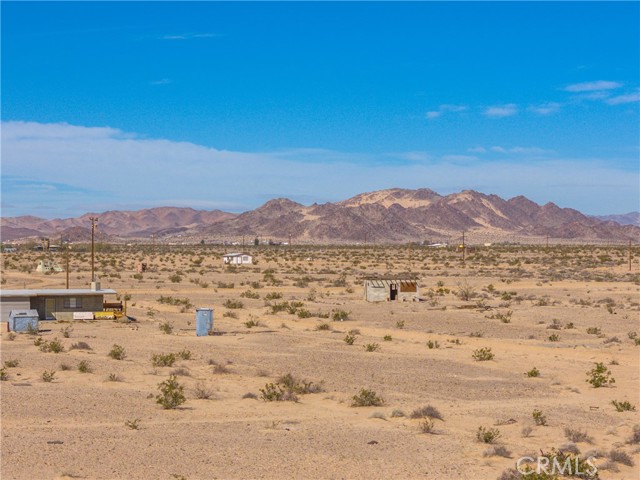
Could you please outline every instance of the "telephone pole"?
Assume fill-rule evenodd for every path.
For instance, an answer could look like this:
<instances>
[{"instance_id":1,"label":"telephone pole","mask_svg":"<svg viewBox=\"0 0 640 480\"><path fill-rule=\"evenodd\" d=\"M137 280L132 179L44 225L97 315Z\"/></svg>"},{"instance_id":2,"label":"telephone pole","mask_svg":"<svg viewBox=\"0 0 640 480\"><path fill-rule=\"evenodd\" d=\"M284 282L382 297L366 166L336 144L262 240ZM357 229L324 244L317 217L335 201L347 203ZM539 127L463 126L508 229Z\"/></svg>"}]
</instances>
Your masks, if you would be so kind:
<instances>
[{"instance_id":1,"label":"telephone pole","mask_svg":"<svg viewBox=\"0 0 640 480\"><path fill-rule=\"evenodd\" d=\"M464 264L465 260L466 247L465 242L465 233L463 230L462 235L462 261Z\"/></svg>"},{"instance_id":2,"label":"telephone pole","mask_svg":"<svg viewBox=\"0 0 640 480\"><path fill-rule=\"evenodd\" d=\"M98 221L98 217L90 217L91 225L91 281L95 283L95 233L96 225Z\"/></svg>"},{"instance_id":3,"label":"telephone pole","mask_svg":"<svg viewBox=\"0 0 640 480\"><path fill-rule=\"evenodd\" d=\"M69 289L69 283L70 285L69 278L70 277L69 270L69 241L67 238L66 245L66 289Z\"/></svg>"},{"instance_id":4,"label":"telephone pole","mask_svg":"<svg viewBox=\"0 0 640 480\"><path fill-rule=\"evenodd\" d=\"M631 244L631 240L629 240L628 254L629 258L629 271L632 271L632 253Z\"/></svg>"}]
</instances>

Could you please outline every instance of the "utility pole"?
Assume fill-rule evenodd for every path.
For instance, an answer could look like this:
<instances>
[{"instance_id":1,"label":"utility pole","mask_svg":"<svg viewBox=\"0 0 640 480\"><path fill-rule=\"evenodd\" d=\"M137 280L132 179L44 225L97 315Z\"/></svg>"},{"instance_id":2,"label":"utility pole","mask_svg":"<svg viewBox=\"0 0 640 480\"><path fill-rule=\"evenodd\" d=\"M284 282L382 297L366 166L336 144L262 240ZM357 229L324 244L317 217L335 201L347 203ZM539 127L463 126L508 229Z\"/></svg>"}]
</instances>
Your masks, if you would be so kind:
<instances>
[{"instance_id":1,"label":"utility pole","mask_svg":"<svg viewBox=\"0 0 640 480\"><path fill-rule=\"evenodd\" d=\"M465 239L465 233L463 230L462 235L462 261L464 264L465 260L465 254L466 250Z\"/></svg>"},{"instance_id":2,"label":"utility pole","mask_svg":"<svg viewBox=\"0 0 640 480\"><path fill-rule=\"evenodd\" d=\"M631 244L631 240L629 240L628 254L629 258L629 271L633 270L632 269L632 253Z\"/></svg>"},{"instance_id":3,"label":"utility pole","mask_svg":"<svg viewBox=\"0 0 640 480\"><path fill-rule=\"evenodd\" d=\"M69 271L69 241L67 238L66 245L66 289L69 289L70 282L69 281L70 274Z\"/></svg>"},{"instance_id":4,"label":"utility pole","mask_svg":"<svg viewBox=\"0 0 640 480\"><path fill-rule=\"evenodd\" d=\"M546 238L546 248L548 251L549 245L549 236L547 233Z\"/></svg>"},{"instance_id":5,"label":"utility pole","mask_svg":"<svg viewBox=\"0 0 640 480\"><path fill-rule=\"evenodd\" d=\"M91 225L92 223L91 230L91 281L95 283L95 230L98 219L97 217L90 217Z\"/></svg>"}]
</instances>

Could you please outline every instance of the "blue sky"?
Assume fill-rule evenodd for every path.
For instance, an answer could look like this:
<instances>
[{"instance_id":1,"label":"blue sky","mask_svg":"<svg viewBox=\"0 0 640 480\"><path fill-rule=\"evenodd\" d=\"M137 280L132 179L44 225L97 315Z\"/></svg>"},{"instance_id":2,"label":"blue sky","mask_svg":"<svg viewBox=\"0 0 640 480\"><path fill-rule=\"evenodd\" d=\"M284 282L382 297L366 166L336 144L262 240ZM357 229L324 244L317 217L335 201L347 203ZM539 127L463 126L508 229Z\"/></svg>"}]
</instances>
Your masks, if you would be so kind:
<instances>
[{"instance_id":1,"label":"blue sky","mask_svg":"<svg viewBox=\"0 0 640 480\"><path fill-rule=\"evenodd\" d=\"M410 188L429 187L443 194L469 189L510 197L522 194L541 204L549 201L590 214L621 213L639 209L640 4L636 2L407 2L280 2L103 2L2 2L2 216L30 214L49 218L74 216L85 212L172 205L240 212L282 195L304 203L335 201L366 191L395 187Z\"/></svg>"}]
</instances>

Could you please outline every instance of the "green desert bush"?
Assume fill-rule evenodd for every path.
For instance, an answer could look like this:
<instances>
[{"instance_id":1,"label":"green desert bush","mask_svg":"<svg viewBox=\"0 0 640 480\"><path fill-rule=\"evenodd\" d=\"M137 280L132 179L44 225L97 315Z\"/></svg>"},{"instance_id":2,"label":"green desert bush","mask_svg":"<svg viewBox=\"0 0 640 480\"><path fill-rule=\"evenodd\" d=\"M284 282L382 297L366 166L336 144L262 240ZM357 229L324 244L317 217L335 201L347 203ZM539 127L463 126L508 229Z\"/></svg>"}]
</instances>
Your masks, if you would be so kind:
<instances>
[{"instance_id":1,"label":"green desert bush","mask_svg":"<svg viewBox=\"0 0 640 480\"><path fill-rule=\"evenodd\" d=\"M611 402L614 406L617 412L631 411L635 411L636 409L634 405L630 404L630 402L628 401L618 401L614 400Z\"/></svg>"},{"instance_id":2,"label":"green desert bush","mask_svg":"<svg viewBox=\"0 0 640 480\"><path fill-rule=\"evenodd\" d=\"M344 340L345 343L349 345L353 345L356 339L356 335L349 333L347 333L343 340Z\"/></svg>"},{"instance_id":3,"label":"green desert bush","mask_svg":"<svg viewBox=\"0 0 640 480\"><path fill-rule=\"evenodd\" d=\"M379 344L374 342L375 343L369 343L364 345L363 348L368 352L373 352L378 351L380 350L380 346Z\"/></svg>"},{"instance_id":4,"label":"green desert bush","mask_svg":"<svg viewBox=\"0 0 640 480\"><path fill-rule=\"evenodd\" d=\"M487 361L492 360L495 356L492 351L490 347L486 347L478 349L473 351L472 358L477 361Z\"/></svg>"},{"instance_id":5,"label":"green desert bush","mask_svg":"<svg viewBox=\"0 0 640 480\"><path fill-rule=\"evenodd\" d=\"M534 421L537 426L546 426L547 424L547 417L543 414L541 410L535 409L532 414Z\"/></svg>"},{"instance_id":6,"label":"green desert bush","mask_svg":"<svg viewBox=\"0 0 640 480\"><path fill-rule=\"evenodd\" d=\"M494 443L501 437L501 433L498 429L494 428L487 428L480 426L476 433L476 438L479 442L486 443Z\"/></svg>"},{"instance_id":7,"label":"green desert bush","mask_svg":"<svg viewBox=\"0 0 640 480\"><path fill-rule=\"evenodd\" d=\"M597 362L594 367L594 368L587 372L587 378L586 382L591 384L594 388L598 388L610 385L615 383L615 379L611 375L611 371L601 362Z\"/></svg>"},{"instance_id":8,"label":"green desert bush","mask_svg":"<svg viewBox=\"0 0 640 480\"><path fill-rule=\"evenodd\" d=\"M242 309L244 306L243 302L239 300L237 300L227 299L223 304L224 307L231 309Z\"/></svg>"},{"instance_id":9,"label":"green desert bush","mask_svg":"<svg viewBox=\"0 0 640 480\"><path fill-rule=\"evenodd\" d=\"M186 398L184 394L184 387L178 383L176 375L171 375L168 380L162 382L157 386L160 392L156 397L156 403L160 404L165 409L175 409L186 401Z\"/></svg>"},{"instance_id":10,"label":"green desert bush","mask_svg":"<svg viewBox=\"0 0 640 480\"><path fill-rule=\"evenodd\" d=\"M122 360L126 357L126 353L124 347L120 346L121 345L114 344L112 348L108 354L109 357L116 360Z\"/></svg>"},{"instance_id":11,"label":"green desert bush","mask_svg":"<svg viewBox=\"0 0 640 480\"><path fill-rule=\"evenodd\" d=\"M541 376L540 375L540 371L534 366L531 370L525 373L526 376L527 374L527 377L533 378Z\"/></svg>"},{"instance_id":12,"label":"green desert bush","mask_svg":"<svg viewBox=\"0 0 640 480\"><path fill-rule=\"evenodd\" d=\"M345 311L340 309L335 309L332 313L331 317L333 321L342 321L349 320L350 318L350 312Z\"/></svg>"},{"instance_id":13,"label":"green desert bush","mask_svg":"<svg viewBox=\"0 0 640 480\"><path fill-rule=\"evenodd\" d=\"M81 360L78 365L78 371L82 373L90 373L93 371L92 368L87 360Z\"/></svg>"},{"instance_id":14,"label":"green desert bush","mask_svg":"<svg viewBox=\"0 0 640 480\"><path fill-rule=\"evenodd\" d=\"M64 347L60 341L56 338L52 339L54 340L48 341L44 341L38 346L42 352L55 353L60 353L65 351ZM73 350L73 344L72 347ZM82 343L84 342L79 342Z\"/></svg>"},{"instance_id":15,"label":"green desert bush","mask_svg":"<svg viewBox=\"0 0 640 480\"><path fill-rule=\"evenodd\" d=\"M175 362L177 358L174 353L169 353L167 354L155 354L151 356L151 362L154 367L172 367Z\"/></svg>"},{"instance_id":16,"label":"green desert bush","mask_svg":"<svg viewBox=\"0 0 640 480\"><path fill-rule=\"evenodd\" d=\"M166 321L159 324L159 328L164 334L168 335L172 334L173 330L173 324L168 321Z\"/></svg>"},{"instance_id":17,"label":"green desert bush","mask_svg":"<svg viewBox=\"0 0 640 480\"><path fill-rule=\"evenodd\" d=\"M354 407L377 406L382 406L384 403L384 399L377 395L375 391L366 389L361 389L359 394L353 396L351 406Z\"/></svg>"}]
</instances>

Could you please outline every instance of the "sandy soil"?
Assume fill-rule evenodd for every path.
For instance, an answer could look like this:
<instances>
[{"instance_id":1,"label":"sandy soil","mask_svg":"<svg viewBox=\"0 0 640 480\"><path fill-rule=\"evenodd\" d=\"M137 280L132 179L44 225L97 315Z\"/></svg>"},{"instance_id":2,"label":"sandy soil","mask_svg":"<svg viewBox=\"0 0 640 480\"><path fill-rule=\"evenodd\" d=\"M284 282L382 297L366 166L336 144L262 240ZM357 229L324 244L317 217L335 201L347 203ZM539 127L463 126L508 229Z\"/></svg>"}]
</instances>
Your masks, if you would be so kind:
<instances>
[{"instance_id":1,"label":"sandy soil","mask_svg":"<svg viewBox=\"0 0 640 480\"><path fill-rule=\"evenodd\" d=\"M65 348L63 353L44 353L35 344L32 334L2 335L1 356L8 380L1 382L1 479L45 479L62 478L131 479L361 478L496 479L524 455L535 456L542 450L577 447L584 456L594 455L601 479L639 479L640 445L627 442L639 420L637 411L616 411L611 401L627 401L639 408L639 349L629 332L640 332L640 281L637 251L629 274L624 250L616 247L497 248L478 250L463 266L457 253L404 247L259 249L254 253L259 264L230 270L221 264L221 247L156 247L130 247L99 254L96 262L103 286L130 295L127 313L137 321L41 322L40 338L47 342L57 338ZM363 299L362 276L409 271L420 276L422 302L368 304ZM65 274L36 274L37 253L3 255L3 288L64 288ZM260 389L288 374L323 386L322 392L298 395L298 401L262 401ZM164 409L155 401L159 385L175 372L188 400L176 409ZM71 287L86 287L90 277L87 253L74 253L71 264ZM213 307L215 336L195 337L195 307ZM603 362L616 382L598 389L585 382L596 362ZM430 434L422 431L423 419L410 419L413 410L432 405L441 415ZM363 389L372 390L385 400L382 406L352 407L352 400ZM272 313L273 304L298 301L314 316L305 319L285 311ZM170 367L153 367L152 355L190 351ZM501 436L493 446L476 440L479 427L499 429ZM586 432L592 440L569 445L565 428ZM496 356L490 361L474 361L473 352L486 347ZM158 301L162 296L188 300L187 309ZM127 356L122 361L108 357L113 345L123 346ZM627 453L634 465L611 459L611 449ZM136 264L145 261L151 270L134 279ZM330 316L339 309L350 313L347 321L333 321ZM535 425L534 409L546 416L546 425ZM508 456L488 454L495 445L506 448ZM79 372L78 363L88 361L91 373ZM225 308L226 301L242 301L242 308ZM355 329L355 342L348 346L344 336ZM44 372L56 371L52 382L43 381ZM174 332L165 335L159 326L171 324ZM525 375L535 367L541 372L537 379ZM72 348L80 342L88 343L90 349ZM169 279L177 272L182 278L177 284ZM283 296L265 301L267 294ZM555 320L561 329L548 328Z\"/></svg>"}]
</instances>

